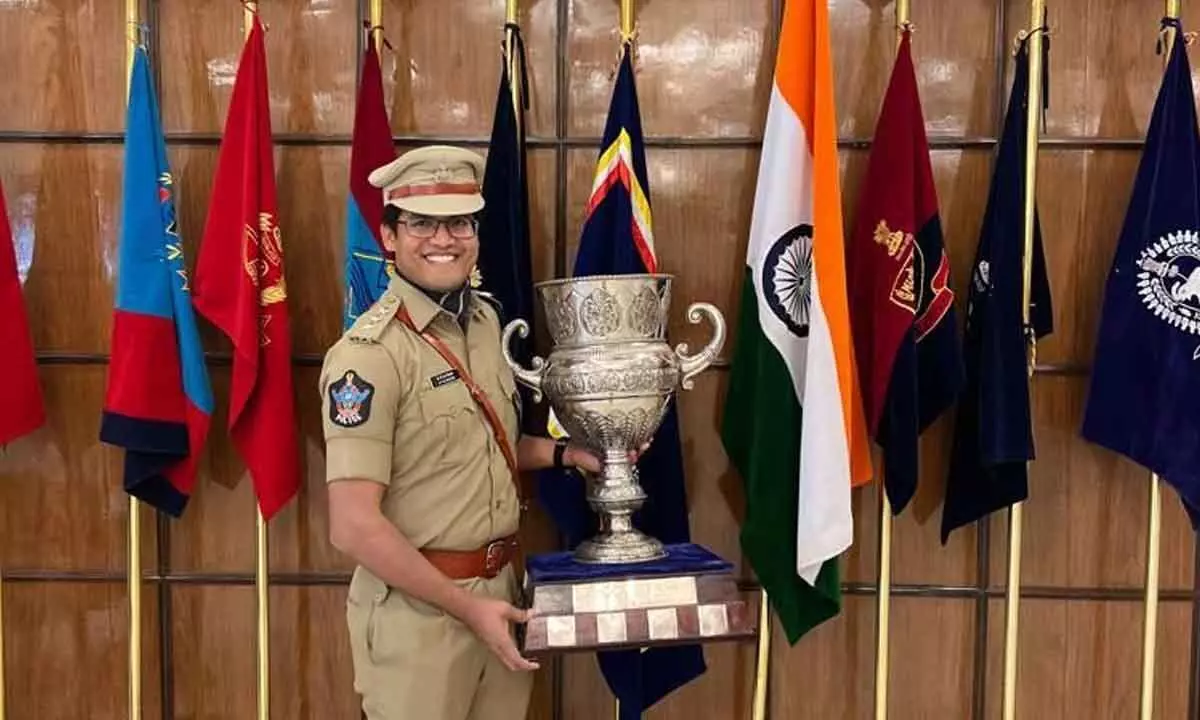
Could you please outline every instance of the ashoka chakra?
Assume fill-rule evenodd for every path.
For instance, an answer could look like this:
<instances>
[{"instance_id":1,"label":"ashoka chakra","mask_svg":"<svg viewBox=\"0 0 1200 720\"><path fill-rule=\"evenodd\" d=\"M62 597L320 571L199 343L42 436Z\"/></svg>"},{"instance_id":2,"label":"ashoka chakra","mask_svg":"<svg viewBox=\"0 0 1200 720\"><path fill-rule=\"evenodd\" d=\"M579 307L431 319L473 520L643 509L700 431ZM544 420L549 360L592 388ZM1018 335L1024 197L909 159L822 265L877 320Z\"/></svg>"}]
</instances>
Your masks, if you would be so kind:
<instances>
[{"instance_id":1,"label":"ashoka chakra","mask_svg":"<svg viewBox=\"0 0 1200 720\"><path fill-rule=\"evenodd\" d=\"M811 304L812 242L812 225L802 224L791 229L773 243L764 260L762 271L762 285L766 302L774 314L795 334L806 338L809 330L809 313Z\"/></svg>"}]
</instances>

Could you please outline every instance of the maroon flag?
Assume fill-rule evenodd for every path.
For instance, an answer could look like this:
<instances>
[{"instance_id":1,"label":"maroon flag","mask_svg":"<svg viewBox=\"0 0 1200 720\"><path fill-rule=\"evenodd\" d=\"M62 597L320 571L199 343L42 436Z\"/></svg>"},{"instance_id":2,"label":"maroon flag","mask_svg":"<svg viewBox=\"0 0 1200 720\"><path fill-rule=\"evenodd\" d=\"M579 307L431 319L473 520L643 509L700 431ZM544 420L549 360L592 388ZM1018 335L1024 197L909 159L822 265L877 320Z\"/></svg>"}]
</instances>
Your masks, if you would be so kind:
<instances>
[{"instance_id":1,"label":"maroon flag","mask_svg":"<svg viewBox=\"0 0 1200 720\"><path fill-rule=\"evenodd\" d=\"M291 343L283 263L282 233L279 227L273 162L266 59L262 26L256 15L241 57L220 150L215 180L193 283L194 304L199 312L229 337L234 346L229 422L232 441L250 471L262 515L268 520L295 495L299 486L299 468L291 368Z\"/></svg>"},{"instance_id":2,"label":"maroon flag","mask_svg":"<svg viewBox=\"0 0 1200 720\"><path fill-rule=\"evenodd\" d=\"M0 446L39 428L45 421L44 404L38 377L33 345L21 286L2 188L0 188L0 377L5 378L0 384Z\"/></svg>"},{"instance_id":3,"label":"maroon flag","mask_svg":"<svg viewBox=\"0 0 1200 720\"><path fill-rule=\"evenodd\" d=\"M847 246L851 320L868 430L884 451L884 480L894 511L899 513L914 495L917 479L917 440L920 433L953 402L962 384L961 358L949 281L949 262L945 253L923 119L912 60L910 38L905 31L877 124L853 233Z\"/></svg>"}]
</instances>

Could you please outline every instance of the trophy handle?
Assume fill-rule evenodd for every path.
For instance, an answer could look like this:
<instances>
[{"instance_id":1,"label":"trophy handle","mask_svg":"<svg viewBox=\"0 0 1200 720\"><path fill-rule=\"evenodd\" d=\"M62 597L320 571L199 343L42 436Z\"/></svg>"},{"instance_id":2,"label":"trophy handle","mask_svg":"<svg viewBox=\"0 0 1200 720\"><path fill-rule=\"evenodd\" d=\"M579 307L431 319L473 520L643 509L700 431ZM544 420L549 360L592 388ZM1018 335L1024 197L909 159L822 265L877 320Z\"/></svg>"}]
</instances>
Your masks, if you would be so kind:
<instances>
[{"instance_id":1,"label":"trophy handle","mask_svg":"<svg viewBox=\"0 0 1200 720\"><path fill-rule=\"evenodd\" d=\"M522 338L528 337L530 330L529 325L524 319L515 319L506 325L503 331L501 341L501 347L504 359L514 374L515 379L531 389L534 402L540 402L542 397L542 380L545 369L545 361L540 357L534 356L531 361L532 369L525 369L511 356L510 345L512 336L515 332Z\"/></svg>"},{"instance_id":2,"label":"trophy handle","mask_svg":"<svg viewBox=\"0 0 1200 720\"><path fill-rule=\"evenodd\" d=\"M707 369L718 356L724 345L726 332L726 325L722 314L714 305L707 303L694 303L688 307L687 320L692 324L698 324L703 316L707 316L714 329L713 336L705 347L694 355L688 355L687 343L680 343L675 351L681 362L681 387L687 391L693 388L692 378Z\"/></svg>"}]
</instances>

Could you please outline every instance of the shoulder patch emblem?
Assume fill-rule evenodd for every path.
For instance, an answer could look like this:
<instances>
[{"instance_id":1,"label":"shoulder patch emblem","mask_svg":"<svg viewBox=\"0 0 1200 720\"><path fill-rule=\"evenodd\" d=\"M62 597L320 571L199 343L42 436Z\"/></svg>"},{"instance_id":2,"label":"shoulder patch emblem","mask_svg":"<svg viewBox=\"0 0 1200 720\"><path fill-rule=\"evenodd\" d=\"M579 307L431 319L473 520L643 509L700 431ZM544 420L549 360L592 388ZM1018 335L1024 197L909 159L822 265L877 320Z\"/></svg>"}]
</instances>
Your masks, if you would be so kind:
<instances>
[{"instance_id":1,"label":"shoulder patch emblem","mask_svg":"<svg viewBox=\"0 0 1200 720\"><path fill-rule=\"evenodd\" d=\"M362 425L369 419L374 391L374 386L352 370L347 370L340 380L331 384L328 389L330 401L329 415L331 422L341 427L352 428Z\"/></svg>"}]
</instances>

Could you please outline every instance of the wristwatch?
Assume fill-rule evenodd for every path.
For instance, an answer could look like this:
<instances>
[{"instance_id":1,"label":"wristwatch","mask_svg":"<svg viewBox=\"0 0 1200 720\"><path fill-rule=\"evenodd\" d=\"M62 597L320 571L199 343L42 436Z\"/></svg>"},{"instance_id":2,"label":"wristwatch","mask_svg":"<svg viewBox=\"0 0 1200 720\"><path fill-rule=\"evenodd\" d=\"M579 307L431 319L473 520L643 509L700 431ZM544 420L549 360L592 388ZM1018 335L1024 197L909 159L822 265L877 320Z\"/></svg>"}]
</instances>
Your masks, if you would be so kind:
<instances>
[{"instance_id":1,"label":"wristwatch","mask_svg":"<svg viewBox=\"0 0 1200 720\"><path fill-rule=\"evenodd\" d=\"M560 469L566 468L563 461L568 442L567 438L559 438L555 440L555 447L553 457L553 464L555 468Z\"/></svg>"}]
</instances>

